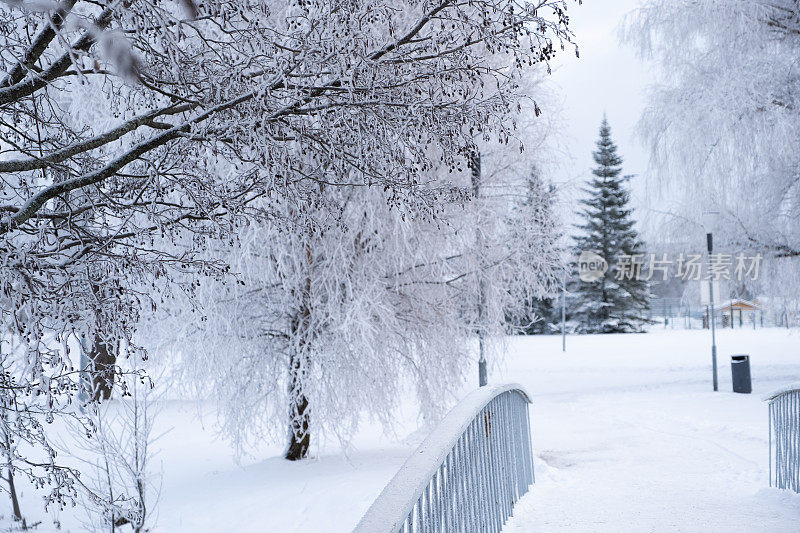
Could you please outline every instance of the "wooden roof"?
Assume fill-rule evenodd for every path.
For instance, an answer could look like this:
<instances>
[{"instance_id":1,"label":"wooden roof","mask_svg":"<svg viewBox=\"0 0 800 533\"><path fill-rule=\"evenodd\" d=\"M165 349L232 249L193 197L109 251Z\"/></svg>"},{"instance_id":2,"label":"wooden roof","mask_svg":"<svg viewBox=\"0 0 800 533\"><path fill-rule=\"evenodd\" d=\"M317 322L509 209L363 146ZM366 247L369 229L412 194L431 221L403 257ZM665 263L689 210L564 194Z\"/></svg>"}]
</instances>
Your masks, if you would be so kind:
<instances>
[{"instance_id":1,"label":"wooden roof","mask_svg":"<svg viewBox=\"0 0 800 533\"><path fill-rule=\"evenodd\" d=\"M755 311L761 309L759 302L755 301L750 301L742 299L734 299L722 303L716 307L716 310L723 311L737 310L750 311Z\"/></svg>"}]
</instances>

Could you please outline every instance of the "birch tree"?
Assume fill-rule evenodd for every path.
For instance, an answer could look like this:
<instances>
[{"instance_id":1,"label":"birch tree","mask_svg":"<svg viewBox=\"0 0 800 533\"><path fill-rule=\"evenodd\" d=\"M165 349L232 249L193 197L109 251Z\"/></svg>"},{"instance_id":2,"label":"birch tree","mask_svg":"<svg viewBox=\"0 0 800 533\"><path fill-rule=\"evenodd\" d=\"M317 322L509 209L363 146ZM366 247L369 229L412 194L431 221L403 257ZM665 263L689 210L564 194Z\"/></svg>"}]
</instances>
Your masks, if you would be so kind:
<instances>
[{"instance_id":1,"label":"birch tree","mask_svg":"<svg viewBox=\"0 0 800 533\"><path fill-rule=\"evenodd\" d=\"M800 256L798 182L800 127L797 54L800 49L800 7L792 0L747 1L743 0L647 0L627 19L622 36L640 50L644 57L653 61L660 75L648 98L648 103L641 121L641 130L652 155L651 171L671 193L657 209L669 212L677 232L684 234L703 211L718 211L721 216L714 232L732 246L760 250L779 257Z\"/></svg>"},{"instance_id":2,"label":"birch tree","mask_svg":"<svg viewBox=\"0 0 800 533\"><path fill-rule=\"evenodd\" d=\"M469 168L426 181L422 186L453 191L441 200L435 220L406 210L387 209L392 193L369 188L319 185L312 202L269 208L285 215L272 220L250 219L240 228L234 248L219 247L230 254L224 261L231 266L231 277L202 284L191 300L171 301L147 329L152 339L160 328L167 342L150 351L178 353L181 367L200 395L210 394L218 401L221 433L232 441L240 453L265 438L287 442L286 459L306 458L314 435L328 434L346 443L367 416L391 426L399 400L409 388L415 393L423 418L434 420L458 386L473 376L478 364L470 346L476 330L495 341L509 331L505 318L521 311L532 298L552 291L558 277L557 223L546 210L519 207L531 200L523 165L513 167L496 154L489 158L480 198L465 197L473 189Z\"/></svg>"}]
</instances>

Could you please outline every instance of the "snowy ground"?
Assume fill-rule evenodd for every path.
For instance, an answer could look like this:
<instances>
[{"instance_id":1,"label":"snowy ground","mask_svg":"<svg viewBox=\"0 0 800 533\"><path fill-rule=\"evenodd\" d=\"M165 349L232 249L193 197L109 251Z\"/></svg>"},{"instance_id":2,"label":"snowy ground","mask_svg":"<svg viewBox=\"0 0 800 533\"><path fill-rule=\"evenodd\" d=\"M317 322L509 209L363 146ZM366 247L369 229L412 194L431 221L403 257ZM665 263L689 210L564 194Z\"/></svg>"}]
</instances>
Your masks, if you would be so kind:
<instances>
[{"instance_id":1,"label":"snowy ground","mask_svg":"<svg viewBox=\"0 0 800 533\"><path fill-rule=\"evenodd\" d=\"M561 352L561 337L512 338L505 365L492 376L493 381L519 381L533 394L532 416L538 484L520 503L506 531L800 531L800 497L768 488L767 413L762 394L800 378L800 333L777 329L720 331L720 393L711 392L709 332L654 329L650 334L570 337L566 354ZM323 445L314 460L291 464L279 458L280 449L266 446L238 465L232 460L230 450L196 419L197 406L173 401L166 406L160 424L173 428L160 442L163 473L157 532L348 532L426 432L416 430L411 412L397 437L387 437L375 428L365 428L345 457L334 443ZM753 395L731 394L729 355L748 352L752 357ZM59 516L63 531L82 531L69 510ZM28 491L22 501L33 516L39 504ZM39 530L54 530L47 517Z\"/></svg>"},{"instance_id":2,"label":"snowy ground","mask_svg":"<svg viewBox=\"0 0 800 533\"><path fill-rule=\"evenodd\" d=\"M745 330L723 330L719 337L720 393L711 392L709 332L654 332L646 335L619 337L585 337L569 339L567 355L559 354L558 339L525 339L518 342L506 374L526 384L534 393L532 412L535 448L538 460L537 483L532 493L522 500L506 531L800 531L800 497L768 488L768 413L762 395L800 377L800 337L781 330ZM730 354L750 353L754 388L751 396L731 393Z\"/></svg>"}]
</instances>

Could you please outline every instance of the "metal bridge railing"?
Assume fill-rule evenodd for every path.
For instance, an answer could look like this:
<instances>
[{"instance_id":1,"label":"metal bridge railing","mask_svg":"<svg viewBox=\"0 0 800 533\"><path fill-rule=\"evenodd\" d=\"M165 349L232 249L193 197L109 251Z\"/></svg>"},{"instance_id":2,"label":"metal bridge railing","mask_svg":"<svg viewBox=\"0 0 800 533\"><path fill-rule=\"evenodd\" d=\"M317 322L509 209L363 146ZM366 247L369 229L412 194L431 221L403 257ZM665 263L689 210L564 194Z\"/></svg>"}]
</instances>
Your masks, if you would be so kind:
<instances>
[{"instance_id":1,"label":"metal bridge railing","mask_svg":"<svg viewBox=\"0 0 800 533\"><path fill-rule=\"evenodd\" d=\"M770 485L782 489L790 489L796 492L800 492L800 384L793 384L769 395L764 399L769 401L770 477Z\"/></svg>"},{"instance_id":2,"label":"metal bridge railing","mask_svg":"<svg viewBox=\"0 0 800 533\"><path fill-rule=\"evenodd\" d=\"M355 529L355 533L466 533L499 532L519 498L527 492L534 479L530 423L528 411L529 396L520 385L511 384L493 387L483 387L470 394L450 412L411 456L374 502Z\"/></svg>"}]
</instances>

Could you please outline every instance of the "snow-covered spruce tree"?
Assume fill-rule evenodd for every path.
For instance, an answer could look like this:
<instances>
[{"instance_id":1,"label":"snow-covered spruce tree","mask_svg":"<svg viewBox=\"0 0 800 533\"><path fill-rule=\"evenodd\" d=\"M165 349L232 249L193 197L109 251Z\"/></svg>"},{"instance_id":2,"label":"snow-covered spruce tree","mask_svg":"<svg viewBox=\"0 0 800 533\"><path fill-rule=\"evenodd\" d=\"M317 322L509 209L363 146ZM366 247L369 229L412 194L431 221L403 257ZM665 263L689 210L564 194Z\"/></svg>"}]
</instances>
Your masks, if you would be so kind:
<instances>
[{"instance_id":1,"label":"snow-covered spruce tree","mask_svg":"<svg viewBox=\"0 0 800 533\"><path fill-rule=\"evenodd\" d=\"M76 395L77 357L63 349L72 335L85 339L98 364L82 370L99 370L100 383L115 372L116 346L130 344L141 308L153 304L148 295L152 284L181 280L190 290L204 274L220 274L225 268L204 252L207 239L226 236L254 202L266 196L287 206L300 194L298 185L317 181L318 168L326 168L329 188L347 185L387 189L392 205L407 203L429 213L438 212L439 192L417 186L434 163L457 169L474 149L474 132L506 140L514 128L508 112L517 104L516 81L521 70L551 58L558 46L570 40L565 0L519 1L321 1L185 2L67 0L55 3L4 2L0 6L0 322L25 345L7 356L3 387L18 396L3 396L2 408L16 411L8 430L30 436L29 446L13 448L14 453L35 449L48 461L17 471L40 485L55 483L49 501L60 503L70 495L70 470L57 465L48 440L45 421L69 411ZM101 397L110 391L95 387Z\"/></svg>"},{"instance_id":2,"label":"snow-covered spruce tree","mask_svg":"<svg viewBox=\"0 0 800 533\"><path fill-rule=\"evenodd\" d=\"M669 212L666 221L681 243L691 234L702 238L706 229L712 229L720 249L761 251L778 257L800 257L800 195L798 189L800 130L800 66L795 59L800 53L800 5L794 0L754 2L747 0L646 0L627 19L622 36L658 67L655 71L662 73L651 90L639 126L651 153L649 175L658 179L665 192L657 199L660 210ZM721 215L713 228L702 228L702 212L715 211Z\"/></svg>"},{"instance_id":3,"label":"snow-covered spruce tree","mask_svg":"<svg viewBox=\"0 0 800 533\"><path fill-rule=\"evenodd\" d=\"M643 244L639 238L629 205L630 194L627 187L630 176L622 176L622 159L617 153L617 147L612 140L610 127L605 116L600 129L600 136L593 156L597 165L592 172L594 176L584 192L588 196L580 202L585 208L580 212L584 222L576 227L580 233L574 238L576 255L587 250L596 253L606 260L609 266L604 275L594 282L574 281L572 289L571 320L578 322L577 331L584 333L639 332L647 320L642 313L649 307L649 292L647 280L638 274L635 266L627 267L622 265L633 265L644 260Z\"/></svg>"},{"instance_id":4,"label":"snow-covered spruce tree","mask_svg":"<svg viewBox=\"0 0 800 533\"><path fill-rule=\"evenodd\" d=\"M527 180L524 200L515 209L517 217L529 219L532 223L513 226L516 232L523 233L540 231L548 249L548 255L553 256L559 254L559 241L562 237L559 220L555 212L555 205L557 198L556 186L544 178L539 168L534 165ZM515 332L530 335L551 333L553 324L560 321L561 307L557 303L558 294L553 292L531 294L518 313L507 317ZM546 286L554 292L558 285L552 283ZM520 240L525 237L519 234Z\"/></svg>"}]
</instances>

